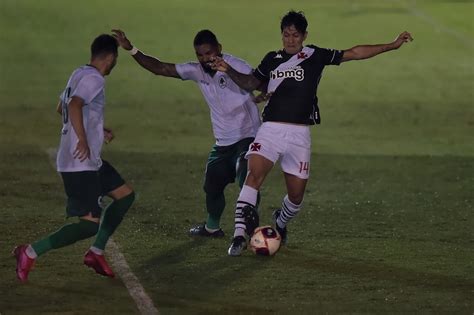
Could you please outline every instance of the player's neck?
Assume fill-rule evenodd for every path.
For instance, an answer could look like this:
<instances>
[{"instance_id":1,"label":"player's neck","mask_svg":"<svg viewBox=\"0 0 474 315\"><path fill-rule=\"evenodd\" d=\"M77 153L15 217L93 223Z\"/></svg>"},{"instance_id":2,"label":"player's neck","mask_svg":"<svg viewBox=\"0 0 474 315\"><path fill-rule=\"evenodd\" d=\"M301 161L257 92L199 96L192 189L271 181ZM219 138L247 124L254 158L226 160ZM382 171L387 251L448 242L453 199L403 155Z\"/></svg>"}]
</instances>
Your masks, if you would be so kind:
<instances>
[{"instance_id":1,"label":"player's neck","mask_svg":"<svg viewBox=\"0 0 474 315\"><path fill-rule=\"evenodd\" d=\"M106 66L101 62L96 60L92 60L86 65L94 68L103 76L105 76L106 70Z\"/></svg>"}]
</instances>

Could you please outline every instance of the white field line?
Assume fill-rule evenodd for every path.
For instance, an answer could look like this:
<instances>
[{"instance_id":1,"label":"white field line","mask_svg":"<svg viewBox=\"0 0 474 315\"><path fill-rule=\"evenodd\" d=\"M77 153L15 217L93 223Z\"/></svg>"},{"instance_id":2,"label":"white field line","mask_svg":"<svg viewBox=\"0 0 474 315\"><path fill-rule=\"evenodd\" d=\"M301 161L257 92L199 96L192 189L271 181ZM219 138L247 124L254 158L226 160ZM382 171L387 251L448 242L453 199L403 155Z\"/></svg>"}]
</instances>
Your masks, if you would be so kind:
<instances>
[{"instance_id":1,"label":"white field line","mask_svg":"<svg viewBox=\"0 0 474 315\"><path fill-rule=\"evenodd\" d=\"M460 32L453 28L451 28L440 23L432 16L417 8L416 5L416 0L414 0L407 8L410 14L422 20L434 28L436 32L440 33L444 33L449 35L455 38L461 42L461 43L470 48L474 48L474 39L470 36L464 33ZM399 3L403 3L399 0L394 0ZM416 34L414 34L414 35L416 39Z\"/></svg>"},{"instance_id":2,"label":"white field line","mask_svg":"<svg viewBox=\"0 0 474 315\"><path fill-rule=\"evenodd\" d=\"M119 247L111 237L108 242L106 251L113 267L114 272L122 279L130 295L135 302L141 314L146 315L158 315L159 312L146 292L136 276L133 273L128 265L124 256L120 251ZM57 151L55 148L48 148L46 151L49 157L49 159L54 168L56 167L55 162Z\"/></svg>"}]
</instances>

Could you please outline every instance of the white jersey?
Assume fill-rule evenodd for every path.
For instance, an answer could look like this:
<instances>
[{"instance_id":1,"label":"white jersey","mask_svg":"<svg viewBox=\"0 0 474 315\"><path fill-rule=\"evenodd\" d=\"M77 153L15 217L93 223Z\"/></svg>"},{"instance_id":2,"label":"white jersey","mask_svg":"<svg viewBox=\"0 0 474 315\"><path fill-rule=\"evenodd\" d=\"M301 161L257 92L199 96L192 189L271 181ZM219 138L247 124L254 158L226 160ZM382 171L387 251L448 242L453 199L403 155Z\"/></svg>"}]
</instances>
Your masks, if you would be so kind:
<instances>
[{"instance_id":1,"label":"white jersey","mask_svg":"<svg viewBox=\"0 0 474 315\"><path fill-rule=\"evenodd\" d=\"M256 105L252 100L250 93L242 89L224 72L216 72L213 77L203 69L200 63L196 62L188 62L190 63L177 64L176 69L182 80L192 80L197 83L210 109L210 113L213 131L216 140L216 144L220 146L225 146L233 144L244 138L251 137L255 137L257 131L260 124L260 119L258 109ZM223 59L236 70L242 73L248 74L252 72L252 68L244 61L228 54L223 54Z\"/></svg>"},{"instance_id":2,"label":"white jersey","mask_svg":"<svg viewBox=\"0 0 474 315\"><path fill-rule=\"evenodd\" d=\"M61 95L63 124L59 149L57 156L57 172L97 171L102 164L101 156L101 151L104 138L103 128L104 122L105 93L104 91L105 79L95 67L87 65L80 67L73 72L64 91ZM68 115L68 104L73 96L79 97L84 101L84 105L82 109L84 126L90 151L90 158L82 162L73 156L78 140Z\"/></svg>"}]
</instances>

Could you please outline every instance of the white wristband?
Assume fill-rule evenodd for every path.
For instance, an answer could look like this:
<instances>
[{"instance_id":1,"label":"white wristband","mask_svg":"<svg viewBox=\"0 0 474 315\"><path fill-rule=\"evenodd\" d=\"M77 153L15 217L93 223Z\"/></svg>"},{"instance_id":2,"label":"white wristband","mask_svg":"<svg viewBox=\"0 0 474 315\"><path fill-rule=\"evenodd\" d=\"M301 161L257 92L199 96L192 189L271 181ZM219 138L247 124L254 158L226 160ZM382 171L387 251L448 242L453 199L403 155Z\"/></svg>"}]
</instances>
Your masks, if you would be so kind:
<instances>
[{"instance_id":1,"label":"white wristband","mask_svg":"<svg viewBox=\"0 0 474 315\"><path fill-rule=\"evenodd\" d=\"M133 56L134 55L139 51L137 47L136 49L135 45L133 48L132 46L132 49L128 51L129 54Z\"/></svg>"}]
</instances>

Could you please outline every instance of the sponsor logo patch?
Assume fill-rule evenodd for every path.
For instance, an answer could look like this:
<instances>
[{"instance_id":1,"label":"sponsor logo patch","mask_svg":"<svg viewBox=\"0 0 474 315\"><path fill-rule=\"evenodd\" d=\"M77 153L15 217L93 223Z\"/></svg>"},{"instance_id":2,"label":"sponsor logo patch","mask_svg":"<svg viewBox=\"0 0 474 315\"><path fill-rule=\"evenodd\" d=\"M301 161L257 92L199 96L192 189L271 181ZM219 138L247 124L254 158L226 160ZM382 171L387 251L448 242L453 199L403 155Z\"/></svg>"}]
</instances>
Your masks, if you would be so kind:
<instances>
[{"instance_id":1,"label":"sponsor logo patch","mask_svg":"<svg viewBox=\"0 0 474 315\"><path fill-rule=\"evenodd\" d=\"M299 66L296 66L298 67L282 70L274 70L270 72L270 76L272 80L280 79L293 78L297 81L301 81L304 80L304 69Z\"/></svg>"}]
</instances>

